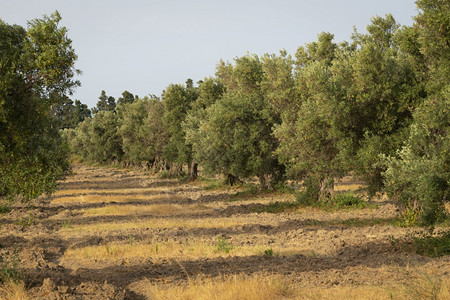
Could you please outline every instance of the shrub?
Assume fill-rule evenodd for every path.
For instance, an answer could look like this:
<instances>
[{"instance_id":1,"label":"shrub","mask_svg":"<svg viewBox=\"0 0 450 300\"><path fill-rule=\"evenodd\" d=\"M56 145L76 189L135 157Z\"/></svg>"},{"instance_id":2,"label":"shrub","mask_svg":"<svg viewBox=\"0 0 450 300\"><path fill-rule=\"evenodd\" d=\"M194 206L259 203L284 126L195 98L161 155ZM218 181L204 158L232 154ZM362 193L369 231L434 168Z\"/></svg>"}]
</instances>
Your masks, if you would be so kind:
<instances>
[{"instance_id":1,"label":"shrub","mask_svg":"<svg viewBox=\"0 0 450 300\"><path fill-rule=\"evenodd\" d=\"M226 237L222 236L221 235L218 239L217 244L217 250L218 252L222 252L229 253L233 248L233 246L228 244Z\"/></svg>"},{"instance_id":2,"label":"shrub","mask_svg":"<svg viewBox=\"0 0 450 300\"><path fill-rule=\"evenodd\" d=\"M22 278L22 274L20 270L19 269L19 263L18 254L16 250L12 255L6 256L2 256L2 260L0 266L0 281L4 283L12 281L13 282L19 282Z\"/></svg>"},{"instance_id":3,"label":"shrub","mask_svg":"<svg viewBox=\"0 0 450 300\"><path fill-rule=\"evenodd\" d=\"M416 238L414 239L414 243L416 247L416 252L419 254L433 257L437 257L446 255L450 255L450 231L445 232L436 236L427 236Z\"/></svg>"},{"instance_id":4,"label":"shrub","mask_svg":"<svg viewBox=\"0 0 450 300\"><path fill-rule=\"evenodd\" d=\"M353 194L353 192L347 192L345 193L337 193L332 196L330 200L330 203L332 207L339 208L349 207L358 208L363 208L367 207L367 203L360 197Z\"/></svg>"}]
</instances>

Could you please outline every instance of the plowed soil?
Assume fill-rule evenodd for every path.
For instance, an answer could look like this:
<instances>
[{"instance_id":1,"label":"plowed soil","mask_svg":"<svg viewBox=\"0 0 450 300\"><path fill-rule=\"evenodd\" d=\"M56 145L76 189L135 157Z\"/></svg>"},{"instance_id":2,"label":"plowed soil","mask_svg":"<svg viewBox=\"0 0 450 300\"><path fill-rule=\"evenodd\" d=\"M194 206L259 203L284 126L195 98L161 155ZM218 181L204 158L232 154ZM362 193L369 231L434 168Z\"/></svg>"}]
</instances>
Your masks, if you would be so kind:
<instances>
[{"instance_id":1,"label":"plowed soil","mask_svg":"<svg viewBox=\"0 0 450 300\"><path fill-rule=\"evenodd\" d=\"M354 210L324 210L309 208L299 208L279 213L258 212L273 201L290 201L294 197L289 194L238 194L240 188L205 189L205 183L182 184L175 180L164 180L136 171L75 165L72 174L60 184L56 193L50 197L42 197L29 205L16 205L11 213L1 216L0 254L4 257L17 257L28 292L35 299L147 299L145 285L163 283L168 286L182 284L200 275L213 278L228 274L279 274L298 286L310 288L385 286L387 299L391 287L408 280L410 272L421 272L441 278L450 277L450 257L432 258L418 255L406 246L398 247L398 241L405 241L419 230L396 226L393 220L398 214L397 206L385 199L377 199L369 208Z\"/></svg>"}]
</instances>

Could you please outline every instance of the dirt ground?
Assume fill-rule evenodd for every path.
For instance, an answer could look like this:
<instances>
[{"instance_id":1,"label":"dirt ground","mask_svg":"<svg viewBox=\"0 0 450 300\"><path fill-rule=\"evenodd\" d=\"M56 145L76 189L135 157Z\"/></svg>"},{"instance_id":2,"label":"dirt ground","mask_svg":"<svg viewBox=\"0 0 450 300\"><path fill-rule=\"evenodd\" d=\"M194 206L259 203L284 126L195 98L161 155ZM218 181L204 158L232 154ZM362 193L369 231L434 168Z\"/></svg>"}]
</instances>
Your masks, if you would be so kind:
<instances>
[{"instance_id":1,"label":"dirt ground","mask_svg":"<svg viewBox=\"0 0 450 300\"><path fill-rule=\"evenodd\" d=\"M19 261L27 291L32 299L147 299L146 286L152 284L179 285L199 276L215 277L231 274L276 274L303 288L315 288L377 286L386 287L386 297L393 292L390 288L407 281L412 273L442 278L450 278L450 257L432 258L418 255L407 247L398 247L398 240L406 239L418 230L394 226L392 221L398 213L397 207L386 199L379 199L368 209L329 211L310 208L300 208L280 213L256 213L273 201L290 201L293 196L288 194L236 195L240 188L205 189L206 183L181 184L174 180L158 178L136 171L75 165L72 174L61 184L54 196L37 199L31 206L16 205L11 213L0 216L0 255Z\"/></svg>"}]
</instances>

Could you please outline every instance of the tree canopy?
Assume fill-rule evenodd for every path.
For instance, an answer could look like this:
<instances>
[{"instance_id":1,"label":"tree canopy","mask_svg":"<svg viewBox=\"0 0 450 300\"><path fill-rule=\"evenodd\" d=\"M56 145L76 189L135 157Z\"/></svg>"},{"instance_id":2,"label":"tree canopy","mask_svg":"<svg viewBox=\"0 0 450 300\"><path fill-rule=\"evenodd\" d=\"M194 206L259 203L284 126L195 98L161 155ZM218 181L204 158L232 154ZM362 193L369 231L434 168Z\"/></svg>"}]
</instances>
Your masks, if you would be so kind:
<instances>
[{"instance_id":1,"label":"tree canopy","mask_svg":"<svg viewBox=\"0 0 450 300\"><path fill-rule=\"evenodd\" d=\"M68 152L57 131L58 127L55 123L52 114L52 108L62 104L65 99L65 95L70 94L80 83L73 77L80 72L73 66L77 58L65 27L59 27L61 16L56 12L51 15L30 21L27 29L17 25L9 25L0 20L0 179L0 196L13 197L18 196L25 200L37 197L44 192L50 193L55 187L56 181L68 168Z\"/></svg>"}]
</instances>

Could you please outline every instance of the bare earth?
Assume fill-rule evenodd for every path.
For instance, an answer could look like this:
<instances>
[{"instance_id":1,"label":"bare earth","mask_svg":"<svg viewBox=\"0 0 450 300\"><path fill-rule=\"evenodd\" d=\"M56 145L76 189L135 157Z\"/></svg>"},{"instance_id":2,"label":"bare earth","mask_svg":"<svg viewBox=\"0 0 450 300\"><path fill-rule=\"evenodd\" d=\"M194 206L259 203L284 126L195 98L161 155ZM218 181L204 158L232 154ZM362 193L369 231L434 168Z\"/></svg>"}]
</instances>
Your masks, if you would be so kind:
<instances>
[{"instance_id":1,"label":"bare earth","mask_svg":"<svg viewBox=\"0 0 450 300\"><path fill-rule=\"evenodd\" d=\"M145 299L153 297L148 287L163 284L167 287L184 285L195 277L220 278L228 274L278 276L290 284L302 289L332 289L338 287L383 287L376 298L385 299L396 296L397 288L418 274L440 279L450 278L450 257L432 258L421 256L406 247L398 247L398 240L406 238L419 230L392 226L392 220L398 212L396 206L385 199L376 200L376 207L359 210L327 211L309 208L302 208L280 213L255 213L272 201L289 201L294 196L277 194L233 196L239 188L205 189L203 183L181 184L173 180L163 180L135 171L74 165L74 174L65 179L53 197L37 199L32 208L18 205L10 214L1 216L0 254L11 257L17 252L28 293L32 299ZM309 298L305 295L296 298Z\"/></svg>"}]
</instances>

